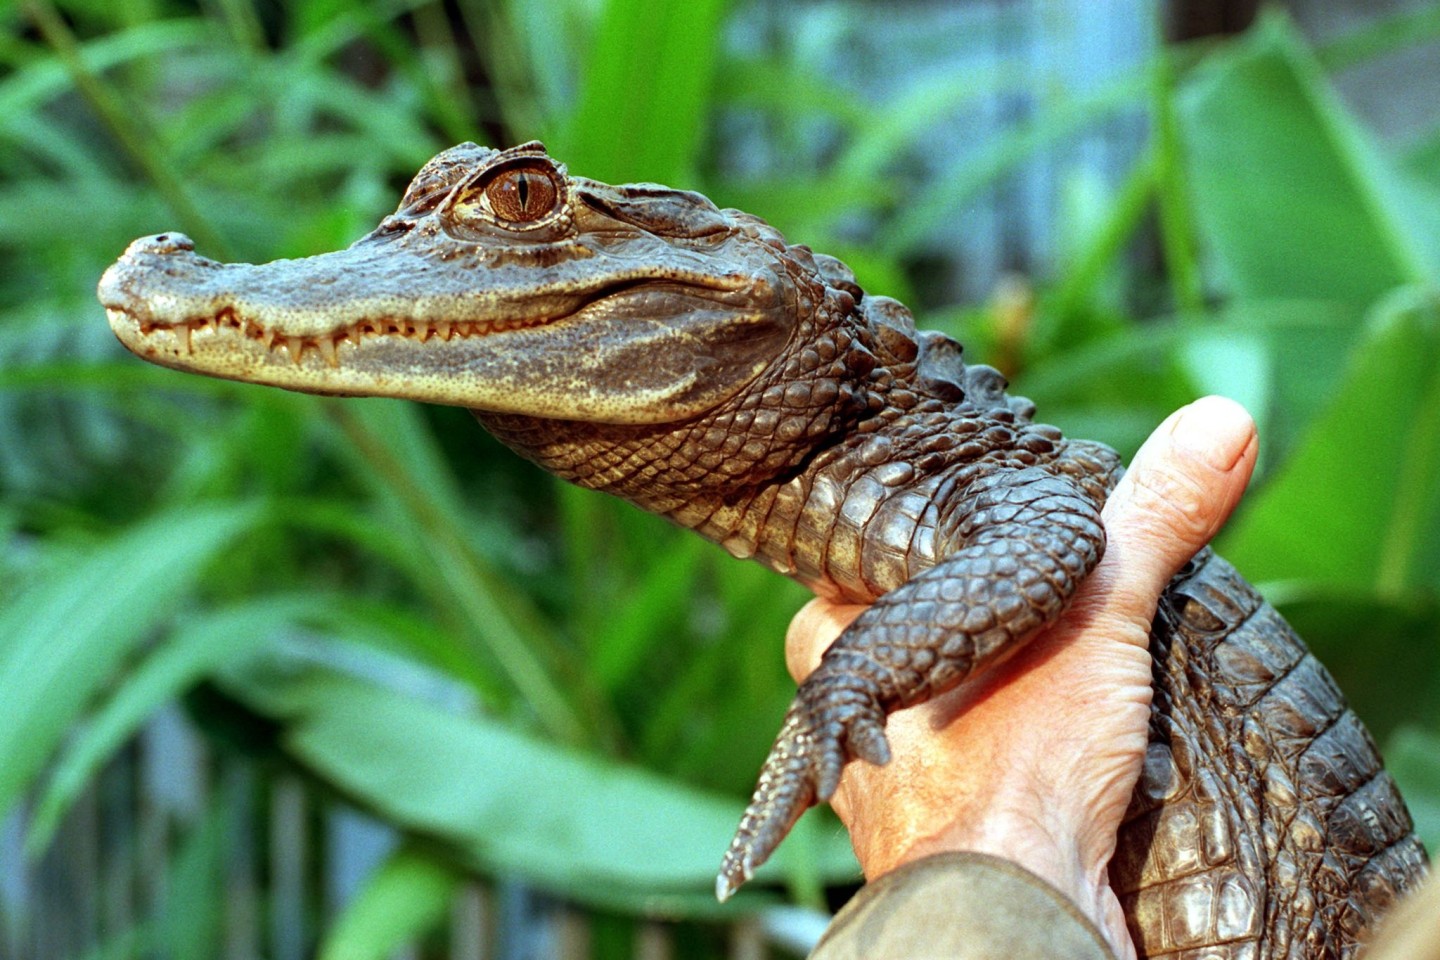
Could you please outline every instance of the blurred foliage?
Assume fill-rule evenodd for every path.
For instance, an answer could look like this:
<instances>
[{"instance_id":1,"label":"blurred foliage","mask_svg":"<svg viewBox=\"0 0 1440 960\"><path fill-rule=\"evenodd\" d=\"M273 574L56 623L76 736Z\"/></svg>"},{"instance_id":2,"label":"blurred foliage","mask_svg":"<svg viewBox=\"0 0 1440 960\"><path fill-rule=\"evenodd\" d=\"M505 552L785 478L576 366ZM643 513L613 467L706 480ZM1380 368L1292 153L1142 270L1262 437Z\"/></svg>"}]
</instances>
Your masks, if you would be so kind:
<instances>
[{"instance_id":1,"label":"blurred foliage","mask_svg":"<svg viewBox=\"0 0 1440 960\"><path fill-rule=\"evenodd\" d=\"M1304 631L1394 756L1430 845L1440 839L1440 610L1440 127L1403 151L1377 142L1335 97L1326 73L1440 34L1434 11L1398 17L1316 53L1277 15L1236 40L1198 50L1169 48L1143 71L1084 98L1056 91L1026 123L922 185L910 164L936 120L1015 81L1006 67L984 80L915 84L884 104L855 100L786 58L737 57L726 49L726 3L298 0L290 4L40 1L0 13L0 535L1 812L32 798L30 849L43 850L80 790L158 707L188 693L194 721L231 747L290 764L412 837L377 873L320 944L322 957L375 957L440 922L461 872L502 873L620 913L719 917L774 901L762 888L721 909L708 896L713 869L790 693L779 644L803 591L628 508L538 478L455 411L379 401L331 401L182 376L135 362L114 344L92 292L99 274L133 236L181 228L210 256L261 261L345 246L391 209L408 177L434 152L465 138L501 145L539 136L579 174L690 186L768 217L792 237L846 258L872 291L924 292L907 265L940 223L1052 145L1124 111L1147 115L1150 134L1124 183L1072 209L1055 274L930 318L1006 368L1051 421L1130 451L1171 409L1205 391L1244 400L1263 424L1265 479L1221 544ZM224 892L211 879L232 811L225 801L192 827L170 871L181 896L113 949L205 957ZM842 835L809 822L766 873L805 903L854 872ZM716 123L737 115L762 117L781 159L767 172L727 173ZM819 122L836 146L818 167L785 161ZM862 243L851 228L858 212L874 229ZM1135 254L1158 246L1161 270Z\"/></svg>"}]
</instances>

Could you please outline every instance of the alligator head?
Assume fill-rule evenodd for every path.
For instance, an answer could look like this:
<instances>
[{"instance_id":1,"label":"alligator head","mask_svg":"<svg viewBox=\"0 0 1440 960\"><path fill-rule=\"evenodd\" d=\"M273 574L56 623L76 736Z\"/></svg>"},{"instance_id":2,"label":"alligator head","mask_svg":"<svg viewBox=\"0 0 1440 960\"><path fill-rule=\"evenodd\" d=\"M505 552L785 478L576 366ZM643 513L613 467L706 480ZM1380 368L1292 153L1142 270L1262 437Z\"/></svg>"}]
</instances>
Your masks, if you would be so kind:
<instances>
[{"instance_id":1,"label":"alligator head","mask_svg":"<svg viewBox=\"0 0 1440 960\"><path fill-rule=\"evenodd\" d=\"M122 343L144 359L188 371L316 393L400 397L491 411L609 423L659 423L696 416L737 393L782 352L798 325L794 285L781 261L787 248L777 232L752 216L718 209L701 195L644 184L615 187L569 175L537 142L499 152L466 143L439 154L416 175L396 213L345 251L259 265L218 263L196 254L188 237L174 232L136 240L102 278L98 294Z\"/></svg>"}]
</instances>

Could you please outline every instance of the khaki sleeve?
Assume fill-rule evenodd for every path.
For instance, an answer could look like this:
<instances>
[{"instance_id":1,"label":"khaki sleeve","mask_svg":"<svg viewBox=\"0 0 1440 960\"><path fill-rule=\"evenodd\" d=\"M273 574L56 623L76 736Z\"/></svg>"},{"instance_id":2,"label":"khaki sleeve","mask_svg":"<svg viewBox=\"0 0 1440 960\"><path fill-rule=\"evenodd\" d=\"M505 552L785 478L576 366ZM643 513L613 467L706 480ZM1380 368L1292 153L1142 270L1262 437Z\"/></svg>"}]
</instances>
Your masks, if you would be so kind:
<instances>
[{"instance_id":1,"label":"khaki sleeve","mask_svg":"<svg viewBox=\"0 0 1440 960\"><path fill-rule=\"evenodd\" d=\"M867 885L841 910L811 955L811 960L1029 960L1115 960L1098 930L1059 892L1032 873L1008 861L979 853L948 853L928 857L906 865Z\"/></svg>"}]
</instances>

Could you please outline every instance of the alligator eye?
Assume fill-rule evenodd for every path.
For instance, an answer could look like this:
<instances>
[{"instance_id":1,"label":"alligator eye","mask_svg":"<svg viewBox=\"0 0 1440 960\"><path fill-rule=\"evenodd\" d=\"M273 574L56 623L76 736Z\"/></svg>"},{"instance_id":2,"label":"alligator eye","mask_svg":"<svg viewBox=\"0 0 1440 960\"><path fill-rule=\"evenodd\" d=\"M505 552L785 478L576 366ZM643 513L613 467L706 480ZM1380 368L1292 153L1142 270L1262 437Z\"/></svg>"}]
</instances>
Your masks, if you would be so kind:
<instances>
[{"instance_id":1,"label":"alligator eye","mask_svg":"<svg viewBox=\"0 0 1440 960\"><path fill-rule=\"evenodd\" d=\"M538 220L548 214L555 206L558 195L556 185L547 171L517 167L502 171L485 188L485 195L493 212L503 220L520 223L528 223Z\"/></svg>"},{"instance_id":2,"label":"alligator eye","mask_svg":"<svg viewBox=\"0 0 1440 960\"><path fill-rule=\"evenodd\" d=\"M512 230L529 230L549 223L565 205L565 187L560 173L552 164L537 158L531 158L489 171L462 187L452 202L451 213L463 221L477 217Z\"/></svg>"}]
</instances>

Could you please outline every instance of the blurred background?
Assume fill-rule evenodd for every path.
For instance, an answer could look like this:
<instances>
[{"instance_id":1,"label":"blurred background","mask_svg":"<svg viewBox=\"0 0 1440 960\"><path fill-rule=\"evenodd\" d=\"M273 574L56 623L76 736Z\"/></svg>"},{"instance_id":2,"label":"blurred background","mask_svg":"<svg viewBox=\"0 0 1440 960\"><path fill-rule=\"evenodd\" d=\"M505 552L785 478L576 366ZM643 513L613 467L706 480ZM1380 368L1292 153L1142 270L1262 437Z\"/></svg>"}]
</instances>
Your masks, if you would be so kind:
<instances>
[{"instance_id":1,"label":"blurred background","mask_svg":"<svg viewBox=\"0 0 1440 960\"><path fill-rule=\"evenodd\" d=\"M722 909L710 894L715 868L793 688L781 665L782 634L804 591L634 510L544 479L484 435L463 411L375 400L338 402L176 374L133 360L113 340L93 293L98 276L134 236L181 229L215 259L271 260L340 248L372 228L427 157L463 139L501 146L539 137L576 173L614 182L652 180L703 191L851 264L868 291L900 297L1039 402L1042 419L1131 453L1154 424L1197 394L1223 392L1248 404L1263 428L1261 477L1219 545L1309 638L1380 742L1432 852L1440 832L1440 4L1383 0L1294 0L1263 9L1243 0L735 0L394 0L38 0L0 7L0 851L0 957L253 960L800 957L858 879L843 833L827 811L810 814L760 881Z\"/></svg>"}]
</instances>

